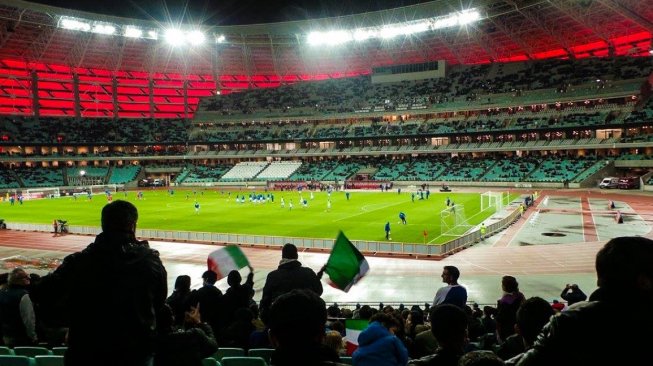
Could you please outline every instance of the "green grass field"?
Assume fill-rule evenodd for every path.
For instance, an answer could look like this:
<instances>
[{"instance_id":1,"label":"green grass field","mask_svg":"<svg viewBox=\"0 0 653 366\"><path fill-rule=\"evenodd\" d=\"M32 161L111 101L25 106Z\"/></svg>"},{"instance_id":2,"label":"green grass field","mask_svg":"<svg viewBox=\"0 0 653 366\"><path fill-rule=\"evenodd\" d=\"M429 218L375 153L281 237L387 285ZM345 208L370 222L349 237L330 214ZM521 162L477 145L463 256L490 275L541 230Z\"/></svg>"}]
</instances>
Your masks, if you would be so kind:
<instances>
[{"instance_id":1,"label":"green grass field","mask_svg":"<svg viewBox=\"0 0 653 366\"><path fill-rule=\"evenodd\" d=\"M227 192L198 189L195 194L190 190L176 190L172 197L164 190L144 190L144 200L136 200L136 192L115 193L113 198L127 200L135 204L139 211L138 228L267 235L276 236L326 238L335 238L340 229L352 240L385 241L384 224L390 221L392 242L424 243L423 231L428 231L427 243L443 243L460 235L472 225L476 225L494 213L493 208L480 213L480 193L432 193L429 199L411 201L411 195L407 192L352 192L348 202L344 192L333 192L331 196L332 208L327 212L327 192L315 192L313 201L309 199L310 193L305 191L302 196L308 200L308 208L299 206L299 192L274 192L274 203L236 203L235 194L249 195L249 191ZM70 225L100 226L100 211L107 202L105 195L95 195L90 202L85 196L75 200L71 197L25 201L23 205L16 203L12 207L6 200L0 204L0 217L9 222L32 223L52 223L53 219L66 219ZM464 206L465 218L468 222L467 227L451 230L446 227L442 234L440 213L445 207L446 197ZM407 225L399 223L399 211L406 213ZM198 215L193 206L196 199L201 205ZM281 209L280 200L283 196L287 207ZM291 199L295 207L290 211L288 204Z\"/></svg>"}]
</instances>

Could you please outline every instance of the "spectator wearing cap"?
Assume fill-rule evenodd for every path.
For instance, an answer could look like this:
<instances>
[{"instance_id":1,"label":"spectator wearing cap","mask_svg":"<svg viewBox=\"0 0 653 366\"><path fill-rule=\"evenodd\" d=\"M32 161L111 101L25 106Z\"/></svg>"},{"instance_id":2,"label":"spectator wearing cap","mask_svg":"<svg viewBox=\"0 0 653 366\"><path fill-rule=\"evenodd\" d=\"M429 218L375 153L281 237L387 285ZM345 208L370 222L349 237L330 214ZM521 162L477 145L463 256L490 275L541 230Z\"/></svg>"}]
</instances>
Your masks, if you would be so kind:
<instances>
[{"instance_id":1,"label":"spectator wearing cap","mask_svg":"<svg viewBox=\"0 0 653 366\"><path fill-rule=\"evenodd\" d=\"M200 317L201 321L208 323L211 327L214 334L220 334L220 330L225 326L225 318L223 309L223 294L215 285L217 278L217 274L211 270L207 270L202 274L203 285L200 289L193 290L189 296L186 308L199 307Z\"/></svg>"},{"instance_id":2,"label":"spectator wearing cap","mask_svg":"<svg viewBox=\"0 0 653 366\"><path fill-rule=\"evenodd\" d=\"M295 289L307 289L312 291L319 296L324 291L320 280L322 269L319 276L310 268L301 266L303 265L298 260L298 253L295 245L288 243L282 247L282 257L277 269L270 272L267 277L263 290L261 302L260 303L261 317L264 322L267 322L267 311L274 300L279 296Z\"/></svg>"}]
</instances>

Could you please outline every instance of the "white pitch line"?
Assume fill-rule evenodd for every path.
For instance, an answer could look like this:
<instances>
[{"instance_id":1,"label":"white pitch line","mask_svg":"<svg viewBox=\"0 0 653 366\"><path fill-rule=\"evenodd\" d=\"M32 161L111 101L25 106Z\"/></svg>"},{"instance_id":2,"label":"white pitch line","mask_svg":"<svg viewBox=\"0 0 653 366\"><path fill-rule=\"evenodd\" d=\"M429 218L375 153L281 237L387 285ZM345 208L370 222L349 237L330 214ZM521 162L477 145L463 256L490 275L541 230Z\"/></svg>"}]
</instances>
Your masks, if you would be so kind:
<instances>
[{"instance_id":1,"label":"white pitch line","mask_svg":"<svg viewBox=\"0 0 653 366\"><path fill-rule=\"evenodd\" d=\"M363 212L351 215L338 219L331 221L334 222L341 221L347 219L365 214L376 211L386 208L402 204L406 203L404 202L398 202L396 203L382 206L377 209L372 210L368 211L364 211L362 206L361 209Z\"/></svg>"}]
</instances>

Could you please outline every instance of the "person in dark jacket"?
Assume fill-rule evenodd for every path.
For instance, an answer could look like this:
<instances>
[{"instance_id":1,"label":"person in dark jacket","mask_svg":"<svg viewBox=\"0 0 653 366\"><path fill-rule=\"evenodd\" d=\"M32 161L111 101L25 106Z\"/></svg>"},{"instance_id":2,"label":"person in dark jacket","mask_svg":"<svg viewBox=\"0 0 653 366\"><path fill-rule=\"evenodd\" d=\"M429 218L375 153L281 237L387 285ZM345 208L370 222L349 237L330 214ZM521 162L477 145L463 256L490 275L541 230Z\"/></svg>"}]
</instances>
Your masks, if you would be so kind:
<instances>
[{"instance_id":1,"label":"person in dark jacket","mask_svg":"<svg viewBox=\"0 0 653 366\"><path fill-rule=\"evenodd\" d=\"M377 313L370 320L371 322L366 329L361 332L358 338L358 347L352 356L353 363L359 366L405 366L408 361L408 353L407 349L401 340L395 336L395 332L399 330L401 326L399 322L391 314Z\"/></svg>"},{"instance_id":2,"label":"person in dark jacket","mask_svg":"<svg viewBox=\"0 0 653 366\"><path fill-rule=\"evenodd\" d=\"M253 284L254 271L253 267L249 266L250 271L244 284L241 284L242 278L240 274L237 270L232 270L227 277L227 282L230 287L226 291L223 298L224 307L224 311L230 324L235 319L234 316L237 310L241 308L249 308L254 293Z\"/></svg>"},{"instance_id":3,"label":"person in dark jacket","mask_svg":"<svg viewBox=\"0 0 653 366\"><path fill-rule=\"evenodd\" d=\"M334 350L329 348L322 343L325 336L325 327L327 316L325 302L313 291L305 289L295 289L276 298L269 310L269 336L276 350L271 357L270 365L275 366L342 366L339 356Z\"/></svg>"},{"instance_id":4,"label":"person in dark jacket","mask_svg":"<svg viewBox=\"0 0 653 366\"><path fill-rule=\"evenodd\" d=\"M467 341L467 316L461 308L455 305L448 304L444 304L433 307L430 313L431 329L436 339L439 346L435 353L409 362L408 366L457 366L459 360L463 354Z\"/></svg>"},{"instance_id":5,"label":"person in dark jacket","mask_svg":"<svg viewBox=\"0 0 653 366\"><path fill-rule=\"evenodd\" d=\"M158 313L157 324L159 334L157 338L154 366L201 366L203 359L211 356L217 351L218 347L211 328L208 324L201 322L199 311L196 307L185 313L181 323L184 325L184 329L177 329L175 324L180 322L174 318L174 311L167 304L162 307Z\"/></svg>"},{"instance_id":6,"label":"person in dark jacket","mask_svg":"<svg viewBox=\"0 0 653 366\"><path fill-rule=\"evenodd\" d=\"M217 274L211 270L207 270L202 274L203 284L201 288L192 291L187 300L187 309L198 306L202 322L208 323L212 328L214 334L218 335L226 325L226 317L223 311L223 293L214 285L217 281Z\"/></svg>"},{"instance_id":7,"label":"person in dark jacket","mask_svg":"<svg viewBox=\"0 0 653 366\"><path fill-rule=\"evenodd\" d=\"M538 336L531 349L525 352L516 365L650 365L650 346L653 342L653 311L653 250L653 240L641 237L618 237L609 241L596 255L597 290L590 295L589 301L579 303L553 317Z\"/></svg>"},{"instance_id":8,"label":"person in dark jacket","mask_svg":"<svg viewBox=\"0 0 653 366\"><path fill-rule=\"evenodd\" d=\"M188 309L186 309L187 299L190 294L191 278L187 275L179 275L176 279L173 293L165 300L166 304L170 306L174 314L176 326L182 326L184 321L185 313Z\"/></svg>"},{"instance_id":9,"label":"person in dark jacket","mask_svg":"<svg viewBox=\"0 0 653 366\"><path fill-rule=\"evenodd\" d=\"M138 241L135 236L138 213L136 207L127 201L118 200L105 205L102 211L102 231L86 249L66 257L61 265L51 274L43 277L40 286L57 290L43 291L51 296L64 296L69 323L68 346L64 359L66 366L89 365L99 366L110 365L151 365L156 334L156 311L163 306L167 293L167 274L157 251L151 249L146 241ZM46 301L51 304L57 301Z\"/></svg>"},{"instance_id":10,"label":"person in dark jacket","mask_svg":"<svg viewBox=\"0 0 653 366\"><path fill-rule=\"evenodd\" d=\"M8 286L0 290L0 324L2 328L2 333L4 345L9 347L22 346L34 346L37 342L36 324L34 307L27 289L30 284L30 276L21 268L16 268L8 275Z\"/></svg>"},{"instance_id":11,"label":"person in dark jacket","mask_svg":"<svg viewBox=\"0 0 653 366\"><path fill-rule=\"evenodd\" d=\"M584 301L587 299L587 295L581 290L577 284L567 284L563 290L560 296L563 299L567 301L568 307L578 302Z\"/></svg>"},{"instance_id":12,"label":"person in dark jacket","mask_svg":"<svg viewBox=\"0 0 653 366\"><path fill-rule=\"evenodd\" d=\"M267 320L267 311L272 303L277 297L294 289L307 289L312 291L319 296L324 291L319 277L312 269L302 266L298 259L298 253L295 245L288 243L283 246L282 253L282 258L277 269L270 272L266 279L260 303L261 317L265 323ZM320 270L320 275L322 274L322 270Z\"/></svg>"}]
</instances>

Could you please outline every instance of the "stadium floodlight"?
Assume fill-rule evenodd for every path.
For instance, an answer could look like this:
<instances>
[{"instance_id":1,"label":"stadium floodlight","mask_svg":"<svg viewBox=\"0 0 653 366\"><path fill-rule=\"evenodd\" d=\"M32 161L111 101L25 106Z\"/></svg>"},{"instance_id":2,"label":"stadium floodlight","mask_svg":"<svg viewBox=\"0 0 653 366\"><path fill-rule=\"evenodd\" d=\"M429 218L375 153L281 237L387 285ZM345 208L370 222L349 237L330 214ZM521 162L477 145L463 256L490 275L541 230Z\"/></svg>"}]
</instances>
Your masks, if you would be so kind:
<instances>
[{"instance_id":1,"label":"stadium floodlight","mask_svg":"<svg viewBox=\"0 0 653 366\"><path fill-rule=\"evenodd\" d=\"M329 45L337 45L345 43L350 41L353 39L353 35L349 31L339 30L334 31L318 32L313 32L308 35L308 40L309 44L314 45L320 45L324 44Z\"/></svg>"},{"instance_id":2,"label":"stadium floodlight","mask_svg":"<svg viewBox=\"0 0 653 366\"><path fill-rule=\"evenodd\" d=\"M356 29L353 34L353 39L357 41L363 41L368 39L377 37L377 33L375 30L371 29Z\"/></svg>"},{"instance_id":3,"label":"stadium floodlight","mask_svg":"<svg viewBox=\"0 0 653 366\"><path fill-rule=\"evenodd\" d=\"M472 23L479 20L481 17L480 13L476 10L474 9L470 9L472 10L468 10L461 12L458 16L458 24L460 25L464 25Z\"/></svg>"},{"instance_id":4,"label":"stadium floodlight","mask_svg":"<svg viewBox=\"0 0 653 366\"><path fill-rule=\"evenodd\" d=\"M224 43L226 39L224 35L222 34L218 35L216 35L216 43Z\"/></svg>"},{"instance_id":5,"label":"stadium floodlight","mask_svg":"<svg viewBox=\"0 0 653 366\"><path fill-rule=\"evenodd\" d=\"M91 32L99 34L109 35L113 35L116 31L116 27L114 25L105 23L98 22L94 22L92 30L91 28Z\"/></svg>"},{"instance_id":6,"label":"stadium floodlight","mask_svg":"<svg viewBox=\"0 0 653 366\"><path fill-rule=\"evenodd\" d=\"M123 36L130 38L141 38L143 35L143 30L140 29L132 26L128 26L124 28Z\"/></svg>"},{"instance_id":7,"label":"stadium floodlight","mask_svg":"<svg viewBox=\"0 0 653 366\"><path fill-rule=\"evenodd\" d=\"M158 38L158 32L154 30L150 30L149 32L148 30L148 37L146 37L154 40L157 40Z\"/></svg>"},{"instance_id":8,"label":"stadium floodlight","mask_svg":"<svg viewBox=\"0 0 653 366\"><path fill-rule=\"evenodd\" d=\"M470 9L462 11L453 13L442 16L385 25L359 28L352 31L348 30L326 31L316 31L309 33L306 37L307 43L311 45L337 45L353 41L362 41L373 38L390 39L403 35L406 36L450 27L463 26L479 20L483 17L477 9Z\"/></svg>"},{"instance_id":9,"label":"stadium floodlight","mask_svg":"<svg viewBox=\"0 0 653 366\"><path fill-rule=\"evenodd\" d=\"M173 46L178 46L184 43L185 38L184 34L181 30L172 28L165 31L165 38L166 42Z\"/></svg>"},{"instance_id":10,"label":"stadium floodlight","mask_svg":"<svg viewBox=\"0 0 653 366\"><path fill-rule=\"evenodd\" d=\"M204 43L206 39L206 37L203 32L202 32L198 30L194 30L196 31L192 31L187 34L187 38L188 42L192 45L200 45Z\"/></svg>"},{"instance_id":11,"label":"stadium floodlight","mask_svg":"<svg viewBox=\"0 0 653 366\"><path fill-rule=\"evenodd\" d=\"M58 27L65 29L81 31L89 32L92 28L91 23L82 19L71 17L65 16L59 17Z\"/></svg>"}]
</instances>

